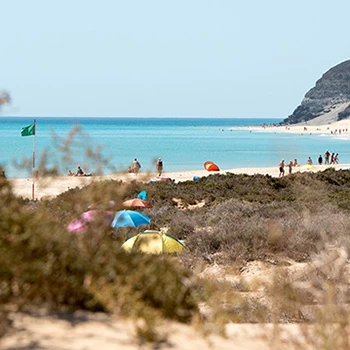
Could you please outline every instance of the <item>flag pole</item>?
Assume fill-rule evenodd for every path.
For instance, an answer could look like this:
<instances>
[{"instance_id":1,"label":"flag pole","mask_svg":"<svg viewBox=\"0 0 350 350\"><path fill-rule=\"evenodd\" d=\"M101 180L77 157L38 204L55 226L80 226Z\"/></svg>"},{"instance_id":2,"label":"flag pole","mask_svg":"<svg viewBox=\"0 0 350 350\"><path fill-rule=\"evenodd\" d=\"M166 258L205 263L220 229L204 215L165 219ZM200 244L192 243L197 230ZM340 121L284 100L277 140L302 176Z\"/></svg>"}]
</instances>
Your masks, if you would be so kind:
<instances>
[{"instance_id":1,"label":"flag pole","mask_svg":"<svg viewBox=\"0 0 350 350\"><path fill-rule=\"evenodd\" d=\"M34 178L35 160L36 141L36 121L34 118L34 130L33 147L32 165L32 200L34 200L35 182Z\"/></svg>"}]
</instances>

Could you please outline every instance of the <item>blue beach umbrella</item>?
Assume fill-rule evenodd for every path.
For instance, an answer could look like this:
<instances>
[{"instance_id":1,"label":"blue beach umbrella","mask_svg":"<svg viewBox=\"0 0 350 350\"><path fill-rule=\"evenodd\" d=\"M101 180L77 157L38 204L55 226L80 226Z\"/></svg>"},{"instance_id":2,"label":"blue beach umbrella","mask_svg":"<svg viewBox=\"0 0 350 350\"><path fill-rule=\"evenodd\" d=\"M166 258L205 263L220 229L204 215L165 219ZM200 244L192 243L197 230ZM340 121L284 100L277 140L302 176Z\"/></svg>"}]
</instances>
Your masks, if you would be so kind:
<instances>
[{"instance_id":1,"label":"blue beach umbrella","mask_svg":"<svg viewBox=\"0 0 350 350\"><path fill-rule=\"evenodd\" d=\"M138 194L137 198L144 200L146 200L146 198L147 194L145 190L143 190Z\"/></svg>"},{"instance_id":2,"label":"blue beach umbrella","mask_svg":"<svg viewBox=\"0 0 350 350\"><path fill-rule=\"evenodd\" d=\"M138 227L138 226L150 224L151 219L147 216L139 212L128 210L123 210L116 213L112 223L111 226L115 228L124 227Z\"/></svg>"}]
</instances>

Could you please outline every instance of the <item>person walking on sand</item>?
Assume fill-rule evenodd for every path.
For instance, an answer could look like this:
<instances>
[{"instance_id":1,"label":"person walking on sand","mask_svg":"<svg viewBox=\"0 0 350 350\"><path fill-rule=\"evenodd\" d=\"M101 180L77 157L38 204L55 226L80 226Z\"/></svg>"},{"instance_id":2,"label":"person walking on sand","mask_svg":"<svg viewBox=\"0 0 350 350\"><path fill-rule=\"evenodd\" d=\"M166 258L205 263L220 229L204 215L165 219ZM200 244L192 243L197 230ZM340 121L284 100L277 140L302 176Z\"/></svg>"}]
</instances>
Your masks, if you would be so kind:
<instances>
[{"instance_id":1,"label":"person walking on sand","mask_svg":"<svg viewBox=\"0 0 350 350\"><path fill-rule=\"evenodd\" d=\"M289 173L290 175L292 172L293 162L291 159L288 165Z\"/></svg>"},{"instance_id":2,"label":"person walking on sand","mask_svg":"<svg viewBox=\"0 0 350 350\"><path fill-rule=\"evenodd\" d=\"M158 176L161 176L163 169L163 163L161 158L158 158L157 163L156 161L156 166L158 174Z\"/></svg>"},{"instance_id":3,"label":"person walking on sand","mask_svg":"<svg viewBox=\"0 0 350 350\"><path fill-rule=\"evenodd\" d=\"M334 157L334 164L338 164L339 160L339 158L338 160L339 155L337 152Z\"/></svg>"},{"instance_id":4,"label":"person walking on sand","mask_svg":"<svg viewBox=\"0 0 350 350\"><path fill-rule=\"evenodd\" d=\"M132 163L134 173L137 174L138 174L139 170L140 170L141 166L137 159L138 158L134 158L133 165Z\"/></svg>"},{"instance_id":5,"label":"person walking on sand","mask_svg":"<svg viewBox=\"0 0 350 350\"><path fill-rule=\"evenodd\" d=\"M284 175L284 169L285 163L284 165L284 160L283 158L279 164L279 177L283 177Z\"/></svg>"}]
</instances>

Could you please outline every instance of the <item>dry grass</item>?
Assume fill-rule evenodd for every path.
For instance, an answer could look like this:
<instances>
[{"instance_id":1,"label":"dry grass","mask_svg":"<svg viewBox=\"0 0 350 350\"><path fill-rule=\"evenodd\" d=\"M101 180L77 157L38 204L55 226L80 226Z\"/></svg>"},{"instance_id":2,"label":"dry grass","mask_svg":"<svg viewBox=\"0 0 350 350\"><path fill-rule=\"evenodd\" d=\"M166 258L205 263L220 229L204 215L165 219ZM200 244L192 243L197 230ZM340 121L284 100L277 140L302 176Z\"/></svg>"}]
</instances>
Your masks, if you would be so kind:
<instances>
[{"instance_id":1,"label":"dry grass","mask_svg":"<svg viewBox=\"0 0 350 350\"><path fill-rule=\"evenodd\" d=\"M164 341L164 334L157 333L157 327L164 318L187 322L200 319L203 329L223 331L226 322L308 322L314 326L311 331L305 327L305 340L319 349L328 349L330 344L337 344L337 349L345 349L349 344L346 331L349 327L348 312L349 299L346 292L349 287L349 273L346 263L350 250L350 226L349 205L350 178L349 171L330 171L314 174L297 174L281 179L275 179L268 176L220 175L183 183L130 184L114 181L95 183L81 190L73 189L51 200L32 202L15 197L7 181L0 182L0 201L7 204L0 208L0 297L2 312L14 307L20 310L29 305L45 307L56 310L62 308L97 310L113 313L120 313L137 321L139 337L157 342ZM122 200L136 196L144 188L154 207L144 211L153 220L152 229L165 228L176 237L185 241L187 249L175 257L126 254L120 250L121 238L113 239L111 229L102 220L94 222L84 234L76 235L67 232L66 227L69 222L91 207L116 211L122 208ZM258 285L242 278L244 269L253 261L280 267L270 283ZM207 266L219 266L234 279L214 277L208 278L199 275ZM307 271L297 276L289 273L287 268L291 260L312 263ZM205 206L194 206L204 202Z\"/></svg>"}]
</instances>

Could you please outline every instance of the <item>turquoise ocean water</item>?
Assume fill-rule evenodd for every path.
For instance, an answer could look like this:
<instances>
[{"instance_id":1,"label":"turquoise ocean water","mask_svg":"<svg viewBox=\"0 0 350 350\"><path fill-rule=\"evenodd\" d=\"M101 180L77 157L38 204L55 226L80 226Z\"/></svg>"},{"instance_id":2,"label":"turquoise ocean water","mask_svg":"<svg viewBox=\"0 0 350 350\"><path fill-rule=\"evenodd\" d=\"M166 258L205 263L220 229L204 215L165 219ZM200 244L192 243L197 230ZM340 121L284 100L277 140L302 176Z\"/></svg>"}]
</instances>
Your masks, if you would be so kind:
<instances>
[{"instance_id":1,"label":"turquoise ocean water","mask_svg":"<svg viewBox=\"0 0 350 350\"><path fill-rule=\"evenodd\" d=\"M232 168L277 166L282 157L287 161L297 158L300 164L305 164L309 156L316 162L318 156L327 149L331 152L337 152L341 163L350 163L350 143L349 134L341 135L320 134L322 135L272 133L243 130L239 127L276 123L282 121L275 119L239 119L217 118L69 118L36 118L37 130L35 141L35 149L36 169L44 155L49 166L59 166L60 175L66 175L69 168L75 172L79 164L86 172L96 173L101 159L106 163L102 166L104 174L125 170L135 157L141 162L142 171L155 170L154 162L159 157L163 158L165 172L169 172L196 169L202 169L205 161L213 161L223 170ZM31 175L34 136L21 137L21 128L33 123L34 118L22 117L0 117L0 124L2 134L0 141L0 165L5 168L8 177L27 177ZM19 168L15 165L27 160L27 166Z\"/></svg>"}]
</instances>

